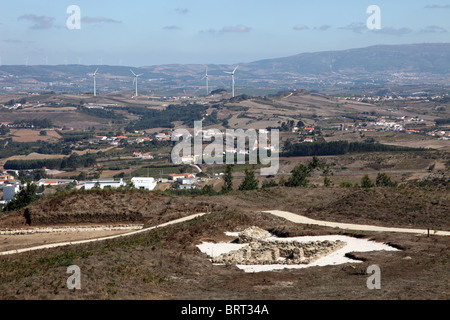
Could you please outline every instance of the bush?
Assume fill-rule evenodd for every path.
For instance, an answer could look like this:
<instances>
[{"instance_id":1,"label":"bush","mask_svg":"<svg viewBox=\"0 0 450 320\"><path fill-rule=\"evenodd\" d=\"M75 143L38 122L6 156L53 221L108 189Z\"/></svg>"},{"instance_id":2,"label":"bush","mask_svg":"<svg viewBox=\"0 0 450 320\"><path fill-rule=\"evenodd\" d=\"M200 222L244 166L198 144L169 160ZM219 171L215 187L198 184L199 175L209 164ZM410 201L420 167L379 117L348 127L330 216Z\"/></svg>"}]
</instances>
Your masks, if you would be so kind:
<instances>
[{"instance_id":1,"label":"bush","mask_svg":"<svg viewBox=\"0 0 450 320\"><path fill-rule=\"evenodd\" d=\"M324 186L326 187L330 187L332 184L331 178L330 180L328 177L324 177Z\"/></svg>"},{"instance_id":2,"label":"bush","mask_svg":"<svg viewBox=\"0 0 450 320\"><path fill-rule=\"evenodd\" d=\"M378 173L376 180L376 186L385 186L392 187L397 185L397 183L391 181L390 177L384 173Z\"/></svg>"},{"instance_id":3,"label":"bush","mask_svg":"<svg viewBox=\"0 0 450 320\"><path fill-rule=\"evenodd\" d=\"M265 188L275 187L279 185L278 184L275 180L271 179L269 180L264 180L261 187L262 188L264 189Z\"/></svg>"},{"instance_id":4,"label":"bush","mask_svg":"<svg viewBox=\"0 0 450 320\"><path fill-rule=\"evenodd\" d=\"M364 188L369 189L367 188L371 188L375 185L374 184L370 179L368 175L366 173L366 176L365 174L361 180L361 187Z\"/></svg>"},{"instance_id":5,"label":"bush","mask_svg":"<svg viewBox=\"0 0 450 320\"><path fill-rule=\"evenodd\" d=\"M340 185L340 187L350 188L354 185L350 182L346 181L347 182L342 182Z\"/></svg>"}]
</instances>

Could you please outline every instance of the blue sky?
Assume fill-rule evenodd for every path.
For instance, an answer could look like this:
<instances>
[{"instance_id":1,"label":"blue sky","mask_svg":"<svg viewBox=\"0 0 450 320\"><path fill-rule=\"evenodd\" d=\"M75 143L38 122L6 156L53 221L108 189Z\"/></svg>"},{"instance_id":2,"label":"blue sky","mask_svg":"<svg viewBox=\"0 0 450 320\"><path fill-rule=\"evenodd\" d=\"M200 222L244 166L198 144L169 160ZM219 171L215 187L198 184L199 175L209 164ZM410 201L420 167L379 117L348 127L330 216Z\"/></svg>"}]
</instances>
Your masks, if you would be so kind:
<instances>
[{"instance_id":1,"label":"blue sky","mask_svg":"<svg viewBox=\"0 0 450 320\"><path fill-rule=\"evenodd\" d=\"M450 42L450 0L398 0L394 1L374 0L329 0L306 1L300 0L166 0L162 1L134 0L125 1L115 0L73 0L69 1L61 0L0 0L0 55L2 64L61 64L70 63L140 66L174 63L231 64L292 55L297 53L356 48L379 44L396 44L434 42ZM67 9L71 5L77 5L81 11L81 29L71 30L66 27ZM365 12L370 5L377 5L381 11L381 30L368 30L366 23L371 14Z\"/></svg>"}]
</instances>

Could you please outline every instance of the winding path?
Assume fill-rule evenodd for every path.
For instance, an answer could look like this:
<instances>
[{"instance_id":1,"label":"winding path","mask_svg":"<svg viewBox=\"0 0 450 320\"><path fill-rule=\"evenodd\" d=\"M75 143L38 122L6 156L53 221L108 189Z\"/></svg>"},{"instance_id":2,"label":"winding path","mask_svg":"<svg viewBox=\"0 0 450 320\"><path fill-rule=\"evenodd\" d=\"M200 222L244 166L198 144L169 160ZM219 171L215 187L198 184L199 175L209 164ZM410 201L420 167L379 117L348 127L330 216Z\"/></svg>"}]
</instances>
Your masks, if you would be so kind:
<instances>
[{"instance_id":1,"label":"winding path","mask_svg":"<svg viewBox=\"0 0 450 320\"><path fill-rule=\"evenodd\" d=\"M293 222L301 224L306 224L323 226L342 229L361 231L369 231L392 232L398 232L420 234L427 234L429 230L422 229L400 228L384 227L369 225L352 224L324 221L320 220L316 220L300 215L289 212L276 210L270 211L263 211L263 212L272 214L276 216L281 217ZM435 235L450 236L450 231L444 231L430 230L430 235Z\"/></svg>"},{"instance_id":2,"label":"winding path","mask_svg":"<svg viewBox=\"0 0 450 320\"><path fill-rule=\"evenodd\" d=\"M104 237L93 239L76 241L56 243L21 249L12 250L8 251L0 252L0 256L4 255L8 255L21 253L38 250L65 246L72 245L83 244L87 243L100 241L113 239L137 234L162 227L187 221L191 220L206 214L207 213L200 213L181 218L159 225L130 232L122 234L112 236Z\"/></svg>"},{"instance_id":3,"label":"winding path","mask_svg":"<svg viewBox=\"0 0 450 320\"><path fill-rule=\"evenodd\" d=\"M400 228L384 227L369 225L352 224L335 222L331 222L311 219L304 216L289 212L277 210L262 211L285 219L295 223L304 224L316 225L349 230L362 231L396 232L420 234L427 234L429 230L420 229ZM141 233L151 230L191 220L209 213L198 213L171 221L160 225L142 229L118 235L86 240L57 243L21 249L0 252L0 256L22 253L32 251L58 247L72 245L82 244L124 237ZM430 235L446 236L450 236L450 231L444 231L430 230Z\"/></svg>"}]
</instances>

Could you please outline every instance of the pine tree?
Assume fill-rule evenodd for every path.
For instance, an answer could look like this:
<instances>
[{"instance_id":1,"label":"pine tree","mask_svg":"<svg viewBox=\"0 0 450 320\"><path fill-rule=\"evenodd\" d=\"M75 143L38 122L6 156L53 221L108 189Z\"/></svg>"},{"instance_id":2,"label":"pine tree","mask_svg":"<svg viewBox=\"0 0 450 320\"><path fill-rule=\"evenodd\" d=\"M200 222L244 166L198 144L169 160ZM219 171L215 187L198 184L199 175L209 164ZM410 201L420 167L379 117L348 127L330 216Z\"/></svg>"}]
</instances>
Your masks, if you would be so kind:
<instances>
[{"instance_id":1,"label":"pine tree","mask_svg":"<svg viewBox=\"0 0 450 320\"><path fill-rule=\"evenodd\" d=\"M245 176L244 180L239 187L239 190L243 191L244 190L254 190L258 189L258 182L255 177L254 171L246 169L245 172Z\"/></svg>"},{"instance_id":2,"label":"pine tree","mask_svg":"<svg viewBox=\"0 0 450 320\"><path fill-rule=\"evenodd\" d=\"M233 178L232 174L233 170L233 165L230 164L226 166L225 174L224 175L224 181L225 183L223 187L222 188L222 193L226 193L232 191L233 189L233 181L232 183Z\"/></svg>"}]
</instances>

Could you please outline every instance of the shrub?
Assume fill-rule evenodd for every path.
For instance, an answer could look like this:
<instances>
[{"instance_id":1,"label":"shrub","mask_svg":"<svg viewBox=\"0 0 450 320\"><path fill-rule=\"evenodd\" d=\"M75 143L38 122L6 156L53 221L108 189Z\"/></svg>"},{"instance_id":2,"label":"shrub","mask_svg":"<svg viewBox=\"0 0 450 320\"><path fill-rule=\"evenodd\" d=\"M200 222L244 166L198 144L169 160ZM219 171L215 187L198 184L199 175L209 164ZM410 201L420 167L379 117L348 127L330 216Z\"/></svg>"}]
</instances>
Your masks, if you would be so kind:
<instances>
[{"instance_id":1,"label":"shrub","mask_svg":"<svg viewBox=\"0 0 450 320\"><path fill-rule=\"evenodd\" d=\"M397 185L397 183L391 181L390 177L384 173L378 173L376 180L376 186L385 186L392 187Z\"/></svg>"},{"instance_id":2,"label":"shrub","mask_svg":"<svg viewBox=\"0 0 450 320\"><path fill-rule=\"evenodd\" d=\"M366 189L370 188L374 186L374 184L370 179L368 175L366 173L366 176L365 174L361 180L361 186L362 188L366 188Z\"/></svg>"}]
</instances>

